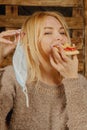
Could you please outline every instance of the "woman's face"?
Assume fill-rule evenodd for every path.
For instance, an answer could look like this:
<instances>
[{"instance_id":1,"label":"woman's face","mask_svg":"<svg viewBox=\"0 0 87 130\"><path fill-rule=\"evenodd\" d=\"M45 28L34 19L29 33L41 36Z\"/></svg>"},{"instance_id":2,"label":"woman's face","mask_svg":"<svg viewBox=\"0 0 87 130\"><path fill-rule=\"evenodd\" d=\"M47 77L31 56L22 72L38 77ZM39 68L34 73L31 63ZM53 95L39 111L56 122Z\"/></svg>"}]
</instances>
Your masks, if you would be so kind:
<instances>
[{"instance_id":1,"label":"woman's face","mask_svg":"<svg viewBox=\"0 0 87 130\"><path fill-rule=\"evenodd\" d=\"M55 44L64 44L65 42L69 42L68 41L65 31L63 27L57 19L51 16L47 16L44 21L43 26L42 35L41 36L40 43L43 50L46 55L49 56L51 50L51 46Z\"/></svg>"}]
</instances>

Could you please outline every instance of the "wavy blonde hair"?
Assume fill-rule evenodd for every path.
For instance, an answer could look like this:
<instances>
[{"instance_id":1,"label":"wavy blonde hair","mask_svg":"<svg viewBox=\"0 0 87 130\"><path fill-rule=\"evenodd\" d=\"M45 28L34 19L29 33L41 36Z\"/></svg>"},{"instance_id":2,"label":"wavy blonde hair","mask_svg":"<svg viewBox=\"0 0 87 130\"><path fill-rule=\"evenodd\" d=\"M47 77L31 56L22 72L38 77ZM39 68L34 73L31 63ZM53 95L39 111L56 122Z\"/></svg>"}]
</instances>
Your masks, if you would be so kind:
<instances>
[{"instance_id":1,"label":"wavy blonde hair","mask_svg":"<svg viewBox=\"0 0 87 130\"><path fill-rule=\"evenodd\" d=\"M41 12L37 12L35 13L27 19L24 23L22 27L22 30L25 34L26 33L24 37L22 38L22 42L25 50L26 52L28 66L29 68L28 67L29 73L29 81L33 81L37 79L40 79L41 73L40 66L39 55L41 55L41 53L38 47L38 43L40 39L41 35L41 31L43 28L43 24L44 20L47 16L51 16L57 19L61 24L64 28L66 35L68 38L70 43L70 38L69 34L68 27L64 19L63 15L57 12L45 11L39 11Z\"/></svg>"}]
</instances>

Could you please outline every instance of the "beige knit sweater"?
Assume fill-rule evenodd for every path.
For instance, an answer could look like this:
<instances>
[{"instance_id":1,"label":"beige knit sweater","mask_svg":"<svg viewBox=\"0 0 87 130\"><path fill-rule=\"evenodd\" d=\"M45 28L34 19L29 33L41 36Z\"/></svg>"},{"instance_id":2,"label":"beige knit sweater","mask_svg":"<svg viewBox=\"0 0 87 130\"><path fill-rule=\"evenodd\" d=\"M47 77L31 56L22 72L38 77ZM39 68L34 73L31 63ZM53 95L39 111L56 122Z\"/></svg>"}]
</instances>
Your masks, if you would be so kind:
<instances>
[{"instance_id":1,"label":"beige knit sweater","mask_svg":"<svg viewBox=\"0 0 87 130\"><path fill-rule=\"evenodd\" d=\"M29 107L30 108L26 107L26 99L24 94L20 86L17 82L15 78L14 71L12 66L9 66L5 68L0 70L0 130L87 130L87 82L85 78L81 75L80 74L78 79L65 79L63 80L61 85L55 86L50 86L40 81L37 82L35 81L30 84L27 82L28 93L29 101Z\"/></svg>"}]
</instances>

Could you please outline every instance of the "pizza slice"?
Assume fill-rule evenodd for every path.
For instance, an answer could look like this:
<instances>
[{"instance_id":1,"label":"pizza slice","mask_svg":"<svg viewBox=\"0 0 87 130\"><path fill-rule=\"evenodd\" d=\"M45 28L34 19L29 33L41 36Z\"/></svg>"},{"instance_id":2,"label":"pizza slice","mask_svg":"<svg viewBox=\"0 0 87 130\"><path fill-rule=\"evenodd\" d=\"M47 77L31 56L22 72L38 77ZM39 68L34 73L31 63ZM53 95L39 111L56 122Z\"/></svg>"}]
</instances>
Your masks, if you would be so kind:
<instances>
[{"instance_id":1,"label":"pizza slice","mask_svg":"<svg viewBox=\"0 0 87 130\"><path fill-rule=\"evenodd\" d=\"M74 44L72 45L71 45L67 43L66 43L63 45L62 46L64 50L66 55L75 55L79 54L79 52Z\"/></svg>"},{"instance_id":2,"label":"pizza slice","mask_svg":"<svg viewBox=\"0 0 87 130\"><path fill-rule=\"evenodd\" d=\"M79 52L74 44L72 45L68 44L70 43L65 43L64 45L63 43L61 47L64 49L66 55L75 55L79 54ZM56 47L58 50L58 44L56 45L53 46Z\"/></svg>"}]
</instances>

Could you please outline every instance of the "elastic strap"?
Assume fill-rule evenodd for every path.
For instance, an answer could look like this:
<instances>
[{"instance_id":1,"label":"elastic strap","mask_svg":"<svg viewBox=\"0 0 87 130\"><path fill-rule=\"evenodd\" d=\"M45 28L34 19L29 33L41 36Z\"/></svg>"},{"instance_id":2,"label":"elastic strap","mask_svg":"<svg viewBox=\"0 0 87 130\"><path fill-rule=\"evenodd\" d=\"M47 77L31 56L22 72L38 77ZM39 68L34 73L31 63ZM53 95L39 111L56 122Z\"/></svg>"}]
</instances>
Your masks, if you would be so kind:
<instances>
[{"instance_id":1,"label":"elastic strap","mask_svg":"<svg viewBox=\"0 0 87 130\"><path fill-rule=\"evenodd\" d=\"M25 95L26 99L26 104L28 108L29 106L29 100L28 96L27 87L25 87L25 89L23 91Z\"/></svg>"}]
</instances>

